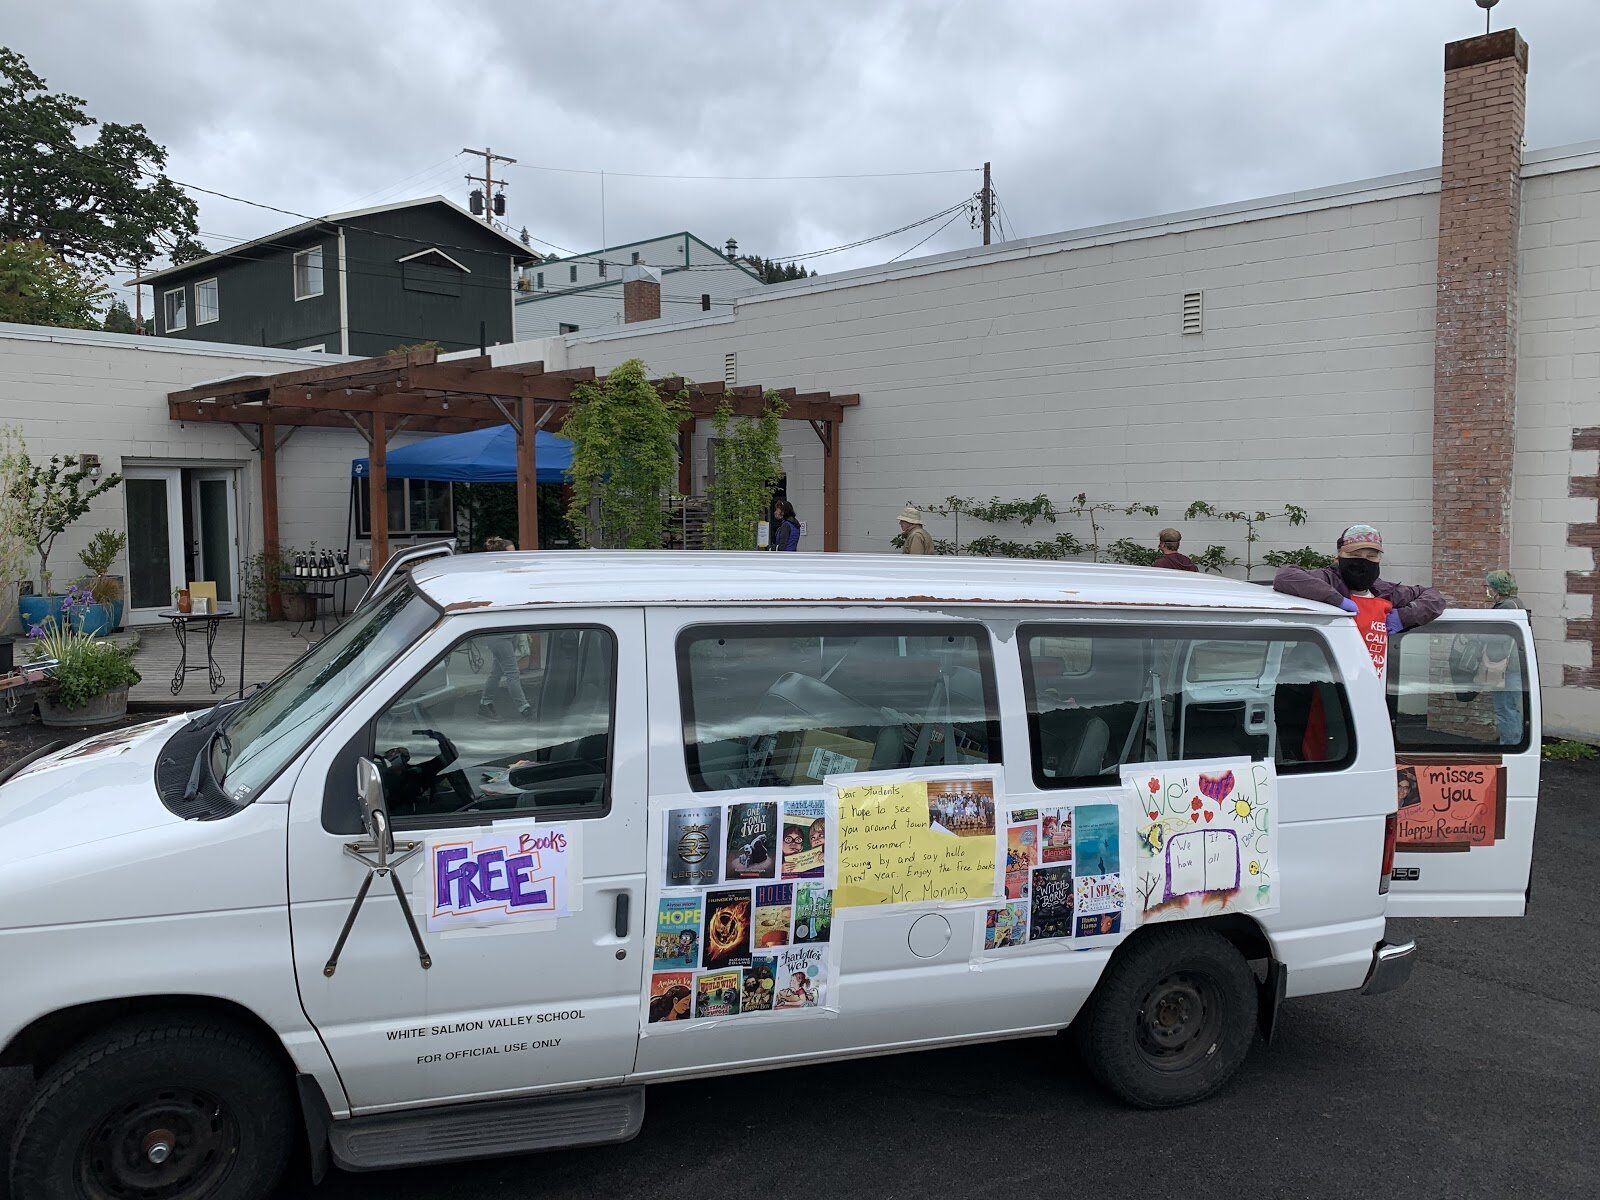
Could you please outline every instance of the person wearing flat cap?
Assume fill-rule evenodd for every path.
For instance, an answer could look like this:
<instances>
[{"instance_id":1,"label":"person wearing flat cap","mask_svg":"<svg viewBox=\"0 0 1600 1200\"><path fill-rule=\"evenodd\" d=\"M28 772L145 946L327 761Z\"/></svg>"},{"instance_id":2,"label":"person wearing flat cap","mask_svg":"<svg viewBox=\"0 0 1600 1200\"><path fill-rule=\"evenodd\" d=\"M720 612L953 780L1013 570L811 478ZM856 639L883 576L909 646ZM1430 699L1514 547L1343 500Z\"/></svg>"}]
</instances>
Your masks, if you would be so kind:
<instances>
[{"instance_id":1,"label":"person wearing flat cap","mask_svg":"<svg viewBox=\"0 0 1600 1200\"><path fill-rule=\"evenodd\" d=\"M933 554L935 550L933 539L923 526L921 513L914 505L906 504L899 516L899 523L904 539L902 554Z\"/></svg>"},{"instance_id":2,"label":"person wearing flat cap","mask_svg":"<svg viewBox=\"0 0 1600 1200\"><path fill-rule=\"evenodd\" d=\"M1334 566L1311 570L1285 566L1276 572L1273 585L1276 591L1337 606L1356 614L1360 607L1353 598L1377 597L1391 606L1386 617L1387 632L1392 635L1425 624L1437 618L1446 608L1445 598L1433 587L1400 584L1380 578L1383 542L1380 532L1371 525L1357 524L1346 528L1337 541L1337 557Z\"/></svg>"}]
</instances>

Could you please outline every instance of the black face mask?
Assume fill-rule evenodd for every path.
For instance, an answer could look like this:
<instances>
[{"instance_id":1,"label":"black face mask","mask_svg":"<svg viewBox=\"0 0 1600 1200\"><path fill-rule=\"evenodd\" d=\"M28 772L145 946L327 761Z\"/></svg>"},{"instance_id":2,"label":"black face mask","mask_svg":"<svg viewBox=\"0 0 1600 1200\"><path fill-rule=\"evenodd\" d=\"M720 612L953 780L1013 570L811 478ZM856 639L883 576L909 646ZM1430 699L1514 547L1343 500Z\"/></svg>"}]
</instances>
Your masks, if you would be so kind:
<instances>
[{"instance_id":1,"label":"black face mask","mask_svg":"<svg viewBox=\"0 0 1600 1200\"><path fill-rule=\"evenodd\" d=\"M1337 559L1338 569L1342 580L1352 592L1366 592L1378 580L1380 572L1380 563L1363 558L1346 557Z\"/></svg>"}]
</instances>

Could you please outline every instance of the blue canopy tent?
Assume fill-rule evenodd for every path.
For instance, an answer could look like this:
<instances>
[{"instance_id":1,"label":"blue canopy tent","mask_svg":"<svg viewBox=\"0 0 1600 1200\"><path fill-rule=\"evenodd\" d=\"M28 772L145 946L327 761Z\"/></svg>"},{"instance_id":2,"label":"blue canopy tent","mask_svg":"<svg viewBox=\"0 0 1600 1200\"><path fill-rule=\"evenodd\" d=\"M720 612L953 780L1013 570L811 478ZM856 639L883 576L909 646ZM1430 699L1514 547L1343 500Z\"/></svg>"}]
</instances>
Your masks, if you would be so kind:
<instances>
[{"instance_id":1,"label":"blue canopy tent","mask_svg":"<svg viewBox=\"0 0 1600 1200\"><path fill-rule=\"evenodd\" d=\"M439 436L386 451L386 476L391 481L403 479L472 484L517 482L517 433L511 425L499 425ZM568 482L574 449L570 440L542 430L537 432L535 444L536 483L562 485ZM352 459L350 527L347 537L347 550L358 523L360 481L370 477L370 459L365 457ZM468 531L468 541L476 541L476 529Z\"/></svg>"},{"instance_id":2,"label":"blue canopy tent","mask_svg":"<svg viewBox=\"0 0 1600 1200\"><path fill-rule=\"evenodd\" d=\"M385 457L388 478L475 483L516 483L516 431L508 424L435 437L388 451ZM572 444L568 439L540 430L535 439L536 480L541 484L564 484L568 481L573 451ZM352 477L365 478L369 473L369 459L364 457L352 461Z\"/></svg>"}]
</instances>

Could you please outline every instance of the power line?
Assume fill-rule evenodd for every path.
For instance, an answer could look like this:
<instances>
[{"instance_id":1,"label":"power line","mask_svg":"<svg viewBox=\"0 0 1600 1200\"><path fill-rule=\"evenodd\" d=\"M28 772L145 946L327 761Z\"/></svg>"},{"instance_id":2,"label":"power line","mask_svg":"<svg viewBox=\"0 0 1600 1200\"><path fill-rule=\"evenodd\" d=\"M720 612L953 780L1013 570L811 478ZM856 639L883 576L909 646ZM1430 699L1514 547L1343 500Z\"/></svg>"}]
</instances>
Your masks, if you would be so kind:
<instances>
[{"instance_id":1,"label":"power line","mask_svg":"<svg viewBox=\"0 0 1600 1200\"><path fill-rule=\"evenodd\" d=\"M659 174L530 164L519 164L524 169L562 173L610 176L614 177L664 180L734 182L797 181L815 181L896 178L962 174L973 173L981 168L933 169L885 172L778 175Z\"/></svg>"},{"instance_id":2,"label":"power line","mask_svg":"<svg viewBox=\"0 0 1600 1200\"><path fill-rule=\"evenodd\" d=\"M940 233L962 215L959 211L950 216L943 225L921 239L910 247L886 261L892 263L912 252Z\"/></svg>"}]
</instances>

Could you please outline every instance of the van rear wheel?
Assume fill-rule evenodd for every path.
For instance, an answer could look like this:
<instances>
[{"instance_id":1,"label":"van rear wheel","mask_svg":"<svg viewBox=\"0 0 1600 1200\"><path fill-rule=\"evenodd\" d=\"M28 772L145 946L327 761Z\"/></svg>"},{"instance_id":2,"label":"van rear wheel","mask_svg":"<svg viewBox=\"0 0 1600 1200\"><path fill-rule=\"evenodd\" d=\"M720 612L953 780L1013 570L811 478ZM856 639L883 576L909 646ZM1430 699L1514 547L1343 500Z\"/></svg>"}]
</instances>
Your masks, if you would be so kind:
<instances>
[{"instance_id":1,"label":"van rear wheel","mask_svg":"<svg viewBox=\"0 0 1600 1200\"><path fill-rule=\"evenodd\" d=\"M292 1100L282 1066L269 1048L239 1028L216 1020L158 1020L122 1024L77 1046L51 1068L20 1118L13 1140L11 1195L37 1200L258 1200L273 1193L296 1138Z\"/></svg>"},{"instance_id":2,"label":"van rear wheel","mask_svg":"<svg viewBox=\"0 0 1600 1200\"><path fill-rule=\"evenodd\" d=\"M1254 1037L1258 999L1256 978L1241 953L1225 938L1210 929L1169 926L1149 930L1117 952L1073 1027L1081 1054L1093 1074L1120 1099L1142 1108L1165 1108L1197 1102L1223 1087L1243 1063Z\"/></svg>"}]
</instances>

